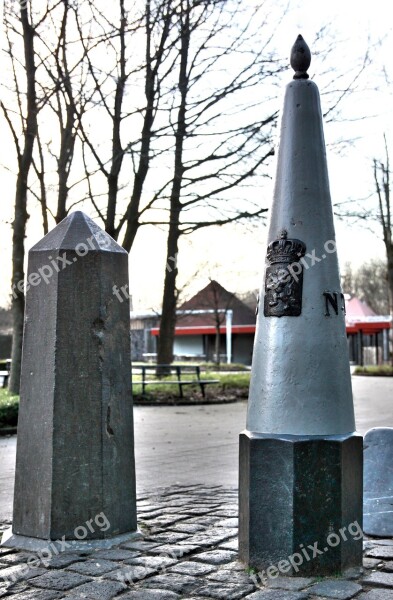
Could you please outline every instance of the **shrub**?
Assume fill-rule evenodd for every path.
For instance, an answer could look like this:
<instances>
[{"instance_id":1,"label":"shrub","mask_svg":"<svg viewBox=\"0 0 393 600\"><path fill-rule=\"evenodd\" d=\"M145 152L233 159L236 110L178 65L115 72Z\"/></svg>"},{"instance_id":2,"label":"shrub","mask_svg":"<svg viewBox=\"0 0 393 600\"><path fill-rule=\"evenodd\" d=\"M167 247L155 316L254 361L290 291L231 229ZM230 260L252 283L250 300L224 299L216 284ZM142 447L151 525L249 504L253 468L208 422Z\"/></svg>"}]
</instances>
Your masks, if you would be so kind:
<instances>
[{"instance_id":1,"label":"shrub","mask_svg":"<svg viewBox=\"0 0 393 600\"><path fill-rule=\"evenodd\" d=\"M15 427L17 424L18 416L19 400L19 396L10 395L6 389L0 389L0 428L11 427Z\"/></svg>"},{"instance_id":2,"label":"shrub","mask_svg":"<svg viewBox=\"0 0 393 600\"><path fill-rule=\"evenodd\" d=\"M382 376L393 376L393 367L390 365L384 365L374 366L357 366L354 372L355 375Z\"/></svg>"}]
</instances>

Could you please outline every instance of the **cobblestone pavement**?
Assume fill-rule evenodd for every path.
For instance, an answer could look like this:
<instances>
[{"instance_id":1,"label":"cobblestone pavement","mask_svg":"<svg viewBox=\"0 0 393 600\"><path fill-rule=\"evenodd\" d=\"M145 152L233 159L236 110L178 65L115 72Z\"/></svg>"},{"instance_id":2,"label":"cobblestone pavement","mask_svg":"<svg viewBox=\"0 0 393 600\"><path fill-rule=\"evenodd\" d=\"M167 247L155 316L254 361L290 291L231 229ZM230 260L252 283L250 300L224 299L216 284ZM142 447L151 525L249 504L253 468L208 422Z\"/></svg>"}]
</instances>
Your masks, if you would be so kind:
<instances>
[{"instance_id":1,"label":"cobblestone pavement","mask_svg":"<svg viewBox=\"0 0 393 600\"><path fill-rule=\"evenodd\" d=\"M330 599L393 600L393 539L364 541L365 555L363 572L350 573L346 578L320 579L299 577L293 578L282 576L270 579L260 579L257 574L248 572L237 559L237 491L220 486L193 485L189 486L174 486L152 493L140 494L138 500L139 525L145 540L124 543L113 549L85 552L68 550L52 557L43 556L43 560L29 552L0 548L0 596L14 600L40 600L65 599L110 600L115 597L124 600L203 600L214 599L233 600L245 598L249 600L325 600ZM1 530L7 528L10 523L2 523Z\"/></svg>"}]
</instances>

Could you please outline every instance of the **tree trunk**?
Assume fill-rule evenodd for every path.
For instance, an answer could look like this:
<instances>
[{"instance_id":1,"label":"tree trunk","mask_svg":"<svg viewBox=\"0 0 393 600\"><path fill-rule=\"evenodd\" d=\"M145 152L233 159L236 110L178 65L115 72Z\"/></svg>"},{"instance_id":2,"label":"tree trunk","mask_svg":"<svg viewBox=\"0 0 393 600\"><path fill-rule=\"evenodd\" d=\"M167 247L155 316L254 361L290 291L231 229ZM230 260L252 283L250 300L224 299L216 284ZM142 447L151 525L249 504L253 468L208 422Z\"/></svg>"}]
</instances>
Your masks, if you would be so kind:
<instances>
[{"instance_id":1,"label":"tree trunk","mask_svg":"<svg viewBox=\"0 0 393 600\"><path fill-rule=\"evenodd\" d=\"M175 333L177 296L176 289L176 280L178 272L176 259L178 252L178 242L180 235L180 215L182 207L180 200L181 195L182 181L184 173L183 156L184 143L186 136L186 104L188 89L188 81L187 68L190 39L190 18L188 1L186 1L181 30L181 46L179 79L180 101L177 120L175 151L174 175L170 199L170 217L167 247L167 256L160 328L157 361L158 365L171 363L173 359L173 348ZM163 370L158 368L156 374L162 374Z\"/></svg>"},{"instance_id":2,"label":"tree trunk","mask_svg":"<svg viewBox=\"0 0 393 600\"><path fill-rule=\"evenodd\" d=\"M220 344L221 340L220 333L220 325L216 326L215 348L215 362L217 366L220 366Z\"/></svg>"},{"instance_id":3,"label":"tree trunk","mask_svg":"<svg viewBox=\"0 0 393 600\"><path fill-rule=\"evenodd\" d=\"M25 253L24 244L27 219L28 221L27 204L28 176L33 160L33 152L34 144L37 133L37 115L35 81L34 38L34 30L29 21L28 12L25 3L21 3L21 19L23 30L25 62L27 85L27 109L26 126L24 134L24 150L19 162L15 199L15 207L13 227L12 270L12 300L13 336L11 360L11 370L9 382L9 391L14 394L19 394L23 333L24 309L25 304L23 287L24 277L24 259Z\"/></svg>"},{"instance_id":4,"label":"tree trunk","mask_svg":"<svg viewBox=\"0 0 393 600\"><path fill-rule=\"evenodd\" d=\"M111 170L108 179L108 202L106 224L105 228L107 233L116 240L118 235L115 225L117 203L119 184L119 179L124 157L124 152L121 141L121 133L122 111L125 87L127 78L126 71L125 40L126 16L124 4L124 0L120 0L120 24L119 35L120 41L119 76L117 80L115 96L112 133L112 147Z\"/></svg>"},{"instance_id":5,"label":"tree trunk","mask_svg":"<svg viewBox=\"0 0 393 600\"><path fill-rule=\"evenodd\" d=\"M173 363L173 349L176 321L177 296L176 289L176 280L178 271L176 264L172 266L172 262L168 261L168 258L176 255L178 251L179 229L179 216L180 212L178 209L176 214L175 206L171 211L171 222L167 244L167 267L165 273L165 277L161 320L158 347L157 361L158 365ZM157 375L162 375L166 374L166 370L161 368L157 368Z\"/></svg>"},{"instance_id":6,"label":"tree trunk","mask_svg":"<svg viewBox=\"0 0 393 600\"><path fill-rule=\"evenodd\" d=\"M61 132L61 142L58 163L58 196L57 213L55 218L56 224L60 223L67 215L66 205L69 191L68 182L71 164L73 158L75 142L75 134L74 130L76 115L73 103L67 104L66 117L66 123ZM71 85L69 80L66 85L70 88ZM72 93L70 89L68 93Z\"/></svg>"},{"instance_id":7,"label":"tree trunk","mask_svg":"<svg viewBox=\"0 0 393 600\"><path fill-rule=\"evenodd\" d=\"M152 68L151 45L151 26L150 1L146 2L146 70L145 89L146 105L141 137L141 146L138 167L135 174L133 188L130 201L125 215L126 223L126 229L122 245L125 250L130 251L135 239L139 226L139 209L144 183L149 169L150 159L150 151L153 134L152 130L155 117L154 110L155 100L157 92L157 72L162 58L163 50L169 29L169 19L165 19L161 40L161 48L157 57L155 68Z\"/></svg>"},{"instance_id":8,"label":"tree trunk","mask_svg":"<svg viewBox=\"0 0 393 600\"><path fill-rule=\"evenodd\" d=\"M389 299L390 315L393 316L393 244L386 244L387 262L388 285L389 291ZM393 352L390 358L393 366ZM390 352L390 346L389 349Z\"/></svg>"}]
</instances>

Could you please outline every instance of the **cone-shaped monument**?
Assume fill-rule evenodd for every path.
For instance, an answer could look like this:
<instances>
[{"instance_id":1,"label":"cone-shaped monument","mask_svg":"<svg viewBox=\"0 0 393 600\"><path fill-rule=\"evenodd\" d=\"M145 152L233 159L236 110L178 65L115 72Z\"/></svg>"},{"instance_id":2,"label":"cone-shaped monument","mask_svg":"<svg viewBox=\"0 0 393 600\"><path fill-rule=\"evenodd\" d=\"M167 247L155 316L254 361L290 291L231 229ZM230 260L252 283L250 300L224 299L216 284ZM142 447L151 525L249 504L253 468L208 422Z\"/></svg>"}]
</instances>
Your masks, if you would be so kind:
<instances>
[{"instance_id":1,"label":"cone-shaped monument","mask_svg":"<svg viewBox=\"0 0 393 600\"><path fill-rule=\"evenodd\" d=\"M3 538L3 545L31 549L47 548L49 541L68 540L73 547L110 546L136 533L136 513L133 420L129 331L129 300L120 291L126 292L128 285L128 254L115 241L82 212L74 212L30 250L27 282L26 305L13 517L12 529Z\"/></svg>"},{"instance_id":2,"label":"cone-shaped monument","mask_svg":"<svg viewBox=\"0 0 393 600\"><path fill-rule=\"evenodd\" d=\"M293 81L287 86L282 117L275 188L266 255L265 275L259 301L258 320L254 348L246 430L240 436L240 557L250 566L262 569L286 560L289 566L285 574L331 574L362 564L362 542L358 534L342 536L339 531L356 522L360 528L362 521L362 438L356 434L345 325L345 304L340 282L319 95L318 88L307 76L312 55L302 37L298 36L291 53L291 64L295 72ZM297 566L287 561L294 553L298 553ZM316 543L321 551L312 556Z\"/></svg>"}]
</instances>

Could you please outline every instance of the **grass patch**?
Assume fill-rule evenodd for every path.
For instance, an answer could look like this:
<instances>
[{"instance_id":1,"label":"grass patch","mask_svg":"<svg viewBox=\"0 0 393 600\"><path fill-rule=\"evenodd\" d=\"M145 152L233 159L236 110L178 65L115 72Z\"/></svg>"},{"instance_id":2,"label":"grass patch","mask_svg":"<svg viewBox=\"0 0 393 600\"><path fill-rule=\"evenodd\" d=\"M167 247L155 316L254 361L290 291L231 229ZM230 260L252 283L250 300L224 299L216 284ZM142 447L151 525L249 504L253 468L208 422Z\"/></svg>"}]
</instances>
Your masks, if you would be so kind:
<instances>
[{"instance_id":1,"label":"grass patch","mask_svg":"<svg viewBox=\"0 0 393 600\"><path fill-rule=\"evenodd\" d=\"M0 389L0 428L9 427L14 427L17 425L19 404L19 396L9 394L7 389Z\"/></svg>"},{"instance_id":2,"label":"grass patch","mask_svg":"<svg viewBox=\"0 0 393 600\"><path fill-rule=\"evenodd\" d=\"M393 366L389 365L380 365L376 366L373 365L369 366L357 366L354 372L354 375L377 376L393 376Z\"/></svg>"},{"instance_id":3,"label":"grass patch","mask_svg":"<svg viewBox=\"0 0 393 600\"><path fill-rule=\"evenodd\" d=\"M201 380L219 380L220 383L205 387L208 390L215 390L218 394L233 389L240 390L248 390L250 382L250 372L238 373L215 371L208 371L210 372L200 374ZM167 377L162 377L156 381L173 381L165 385L150 383L146 386L146 393L153 396L155 392L164 393L170 395L179 395L179 387L174 378L177 375L173 374ZM142 385L138 383L142 381L142 374L135 374L133 377L133 394L137 396L142 394ZM196 389L199 390L199 385L195 376L195 386L191 385L184 386L183 391L186 397L188 387L192 390ZM185 373L181 375L183 379L189 381L194 375L189 373ZM156 379L153 371L148 377L150 381Z\"/></svg>"}]
</instances>

